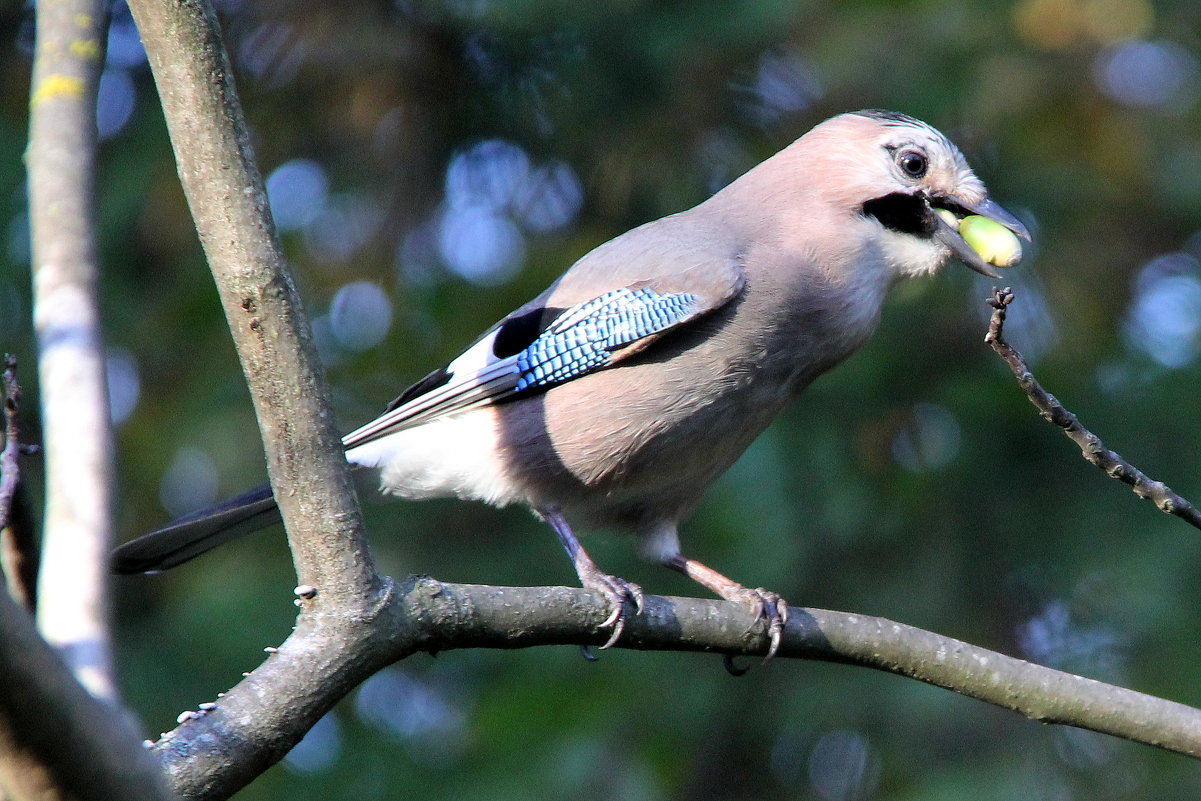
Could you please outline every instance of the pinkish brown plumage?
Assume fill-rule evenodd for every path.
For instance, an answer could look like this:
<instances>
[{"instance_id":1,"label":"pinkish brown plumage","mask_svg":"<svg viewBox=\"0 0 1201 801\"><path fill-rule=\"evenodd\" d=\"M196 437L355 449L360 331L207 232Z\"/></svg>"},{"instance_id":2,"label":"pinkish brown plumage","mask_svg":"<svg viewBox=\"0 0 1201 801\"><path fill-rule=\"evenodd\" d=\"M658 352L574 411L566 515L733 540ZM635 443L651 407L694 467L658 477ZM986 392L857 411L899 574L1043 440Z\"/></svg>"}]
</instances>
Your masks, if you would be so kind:
<instances>
[{"instance_id":1,"label":"pinkish brown plumage","mask_svg":"<svg viewBox=\"0 0 1201 801\"><path fill-rule=\"evenodd\" d=\"M875 329L888 290L900 279L934 272L954 256L982 274L994 273L936 211L987 216L1025 237L1021 223L988 199L986 189L951 142L925 123L892 112L864 111L831 118L693 209L642 225L586 254L540 295L492 328L460 357L407 392L380 417L344 438L350 462L380 469L383 490L410 499L446 496L528 506L555 528L584 585L602 592L610 603L611 644L617 640L642 590L597 568L576 539L574 528L607 527L635 534L647 556L690 576L725 598L742 601L768 623L774 654L788 609L775 593L747 588L681 554L677 528L712 481L729 467L797 392L860 347ZM199 513L121 547L116 554L117 570L132 572L170 567L270 519L274 506L267 488L207 512Z\"/></svg>"}]
</instances>

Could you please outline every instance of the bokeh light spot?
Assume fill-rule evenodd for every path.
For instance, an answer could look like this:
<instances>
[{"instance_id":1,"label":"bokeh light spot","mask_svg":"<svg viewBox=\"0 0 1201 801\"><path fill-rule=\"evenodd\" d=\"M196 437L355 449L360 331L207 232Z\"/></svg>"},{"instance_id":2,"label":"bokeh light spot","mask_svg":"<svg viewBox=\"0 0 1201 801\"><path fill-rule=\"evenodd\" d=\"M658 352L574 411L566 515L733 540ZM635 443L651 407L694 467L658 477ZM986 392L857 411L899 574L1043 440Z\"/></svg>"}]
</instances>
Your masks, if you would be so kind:
<instances>
[{"instance_id":1,"label":"bokeh light spot","mask_svg":"<svg viewBox=\"0 0 1201 801\"><path fill-rule=\"evenodd\" d=\"M1169 41L1132 40L1117 44L1100 52L1094 63L1094 77L1102 91L1118 103L1133 107L1153 109L1166 113L1179 113L1193 106L1197 98L1198 82L1198 64L1196 58L1181 46Z\"/></svg>"},{"instance_id":2,"label":"bokeh light spot","mask_svg":"<svg viewBox=\"0 0 1201 801\"><path fill-rule=\"evenodd\" d=\"M835 730L823 734L814 745L809 758L809 776L811 785L818 796L826 801L856 801L872 797L878 784L881 770L879 758L874 754L866 737L862 733L852 730Z\"/></svg>"},{"instance_id":3,"label":"bokeh light spot","mask_svg":"<svg viewBox=\"0 0 1201 801\"><path fill-rule=\"evenodd\" d=\"M1033 46L1049 51L1062 50L1073 44L1081 33L1081 18L1078 0L1023 0L1013 7L1012 16L1015 30L1021 38Z\"/></svg>"},{"instance_id":4,"label":"bokeh light spot","mask_svg":"<svg viewBox=\"0 0 1201 801\"><path fill-rule=\"evenodd\" d=\"M583 188L577 176L570 166L562 162L553 162L530 171L514 199L514 208L523 226L534 233L549 233L569 225L578 215L583 203Z\"/></svg>"},{"instance_id":5,"label":"bokeh light spot","mask_svg":"<svg viewBox=\"0 0 1201 801\"><path fill-rule=\"evenodd\" d=\"M293 159L275 168L266 180L266 188L277 228L282 232L298 229L312 222L324 209L328 200L329 182L325 171L317 162L307 159Z\"/></svg>"},{"instance_id":6,"label":"bokeh light spot","mask_svg":"<svg viewBox=\"0 0 1201 801\"><path fill-rule=\"evenodd\" d=\"M512 221L484 205L452 206L445 209L438 230L439 250L443 260L452 271L471 282L484 285L494 285L502 283L516 274L525 256L525 238Z\"/></svg>"},{"instance_id":7,"label":"bokeh light spot","mask_svg":"<svg viewBox=\"0 0 1201 801\"><path fill-rule=\"evenodd\" d=\"M1136 281L1135 294L1127 315L1124 333L1128 346L1168 368L1181 368L1194 361L1201 346L1201 265L1194 256L1184 253L1172 253L1152 259L1140 271Z\"/></svg>"},{"instance_id":8,"label":"bokeh light spot","mask_svg":"<svg viewBox=\"0 0 1201 801\"><path fill-rule=\"evenodd\" d=\"M136 89L127 69L111 68L103 72L99 81L97 96L97 132L99 139L104 140L114 137L123 130L131 118L136 105Z\"/></svg>"},{"instance_id":9,"label":"bokeh light spot","mask_svg":"<svg viewBox=\"0 0 1201 801\"><path fill-rule=\"evenodd\" d=\"M211 504L215 501L218 487L218 472L215 464L207 452L192 446L183 446L176 453L170 465L160 481L159 496L163 508L173 516L178 517Z\"/></svg>"},{"instance_id":10,"label":"bokeh light spot","mask_svg":"<svg viewBox=\"0 0 1201 801\"><path fill-rule=\"evenodd\" d=\"M1038 48L1050 51L1066 50L1081 39L1106 44L1143 35L1153 27L1155 10L1147 0L1024 0L1015 5L1012 13L1014 28L1021 38Z\"/></svg>"},{"instance_id":11,"label":"bokeh light spot","mask_svg":"<svg viewBox=\"0 0 1201 801\"><path fill-rule=\"evenodd\" d=\"M379 286L368 282L353 282L339 289L332 300L329 318L330 330L333 336L342 347L354 351L362 351L378 345L386 335L391 326L393 311L391 301Z\"/></svg>"},{"instance_id":12,"label":"bokeh light spot","mask_svg":"<svg viewBox=\"0 0 1201 801\"><path fill-rule=\"evenodd\" d=\"M1155 14L1153 5L1145 0L1085 0L1082 4L1082 22L1093 40L1106 44L1125 39L1131 39L1145 35L1153 26Z\"/></svg>"},{"instance_id":13,"label":"bokeh light spot","mask_svg":"<svg viewBox=\"0 0 1201 801\"><path fill-rule=\"evenodd\" d=\"M369 198L356 194L340 193L327 196L325 204L304 226L304 240L307 248L319 260L329 263L346 262L376 234L384 215L383 210Z\"/></svg>"},{"instance_id":14,"label":"bokeh light spot","mask_svg":"<svg viewBox=\"0 0 1201 801\"><path fill-rule=\"evenodd\" d=\"M283 87L294 78L305 60L306 50L303 40L293 25L270 22L258 26L242 39L238 51L238 66L260 81L271 87Z\"/></svg>"},{"instance_id":15,"label":"bokeh light spot","mask_svg":"<svg viewBox=\"0 0 1201 801\"><path fill-rule=\"evenodd\" d=\"M455 155L447 169L446 180L446 201L451 206L482 206L497 211L507 208L512 202L525 181L530 169L530 158L519 146L503 140L495 139L485 141Z\"/></svg>"},{"instance_id":16,"label":"bokeh light spot","mask_svg":"<svg viewBox=\"0 0 1201 801\"><path fill-rule=\"evenodd\" d=\"M1036 663L1059 669L1075 671L1093 675L1100 673L1107 674L1120 681L1124 660L1122 653L1123 645L1115 630L1105 625L1081 625L1075 622L1069 605L1065 600L1055 599L1048 602L1041 611L1018 626L1017 635L1019 646L1025 656Z\"/></svg>"},{"instance_id":17,"label":"bokeh light spot","mask_svg":"<svg viewBox=\"0 0 1201 801\"><path fill-rule=\"evenodd\" d=\"M914 407L911 421L896 434L892 444L892 454L897 463L907 470L916 473L937 469L949 463L960 452L961 432L959 424L950 411L939 405L921 402Z\"/></svg>"},{"instance_id":18,"label":"bokeh light spot","mask_svg":"<svg viewBox=\"0 0 1201 801\"><path fill-rule=\"evenodd\" d=\"M117 425L125 421L136 407L140 394L140 377L136 358L129 349L121 347L113 347L108 349L106 361L106 374L110 408L110 418L113 424Z\"/></svg>"},{"instance_id":19,"label":"bokeh light spot","mask_svg":"<svg viewBox=\"0 0 1201 801\"><path fill-rule=\"evenodd\" d=\"M323 716L288 753L284 758L285 765L296 772L310 774L325 772L333 767L341 753L343 741L342 727L334 712L330 712Z\"/></svg>"},{"instance_id":20,"label":"bokeh light spot","mask_svg":"<svg viewBox=\"0 0 1201 801\"><path fill-rule=\"evenodd\" d=\"M745 107L757 123L763 126L770 125L788 116L805 110L823 97L824 90L815 67L796 50L773 48L761 54L755 75L750 85L741 89L750 97Z\"/></svg>"},{"instance_id":21,"label":"bokeh light spot","mask_svg":"<svg viewBox=\"0 0 1201 801\"><path fill-rule=\"evenodd\" d=\"M397 668L389 668L375 674L364 683L354 699L354 707L359 718L383 731L395 740L407 745L410 756L429 763L445 763L458 757L465 743L467 717L459 702L453 701L434 684L413 676Z\"/></svg>"}]
</instances>

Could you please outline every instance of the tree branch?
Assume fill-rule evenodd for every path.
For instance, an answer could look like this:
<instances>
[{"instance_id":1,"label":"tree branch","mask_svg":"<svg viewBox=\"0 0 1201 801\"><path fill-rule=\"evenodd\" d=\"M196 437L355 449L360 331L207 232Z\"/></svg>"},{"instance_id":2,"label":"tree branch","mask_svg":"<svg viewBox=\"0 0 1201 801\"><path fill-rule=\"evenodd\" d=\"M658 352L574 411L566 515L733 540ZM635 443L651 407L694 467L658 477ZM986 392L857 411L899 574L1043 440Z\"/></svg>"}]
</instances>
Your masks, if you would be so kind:
<instances>
[{"instance_id":1,"label":"tree branch","mask_svg":"<svg viewBox=\"0 0 1201 801\"><path fill-rule=\"evenodd\" d=\"M36 544L31 528L18 512L20 478L18 458L21 452L21 446L17 418L21 396L21 388L16 376L17 360L11 355L6 355L2 383L4 430L3 447L0 451L0 576L9 593L19 604L32 612L34 607L37 561Z\"/></svg>"},{"instance_id":2,"label":"tree branch","mask_svg":"<svg viewBox=\"0 0 1201 801\"><path fill-rule=\"evenodd\" d=\"M329 394L300 301L275 234L262 179L255 164L232 73L214 13L207 0L132 0L129 5L143 39L162 102L180 177L249 386L261 430L269 474L287 530L300 583L321 588L323 603L312 605L311 613L352 614L374 607L385 588L372 563L337 430L329 410Z\"/></svg>"},{"instance_id":3,"label":"tree branch","mask_svg":"<svg viewBox=\"0 0 1201 801\"><path fill-rule=\"evenodd\" d=\"M28 613L5 592L0 592L0 721L0 798L16 801L166 801L172 797L154 760L141 745L128 719L109 703L93 697L79 684L55 651L38 634Z\"/></svg>"},{"instance_id":4,"label":"tree branch","mask_svg":"<svg viewBox=\"0 0 1201 801\"><path fill-rule=\"evenodd\" d=\"M599 645L608 636L598 628L608 611L601 596L591 591L561 587L500 587L440 583L425 576L406 580L371 619L343 630L300 628L241 683L203 711L183 714L184 722L154 746L176 790L185 798L227 798L280 758L349 690L384 666L415 653L467 648L520 648L551 645ZM793 608L777 658L805 658L859 665L918 679L1019 713L1041 722L1074 725L1201 758L1201 710L1026 662L944 636L880 618L815 609ZM647 596L643 611L631 619L618 648L709 652L756 657L764 652L769 641L761 626L748 634L749 615L744 606L726 601Z\"/></svg>"},{"instance_id":5,"label":"tree branch","mask_svg":"<svg viewBox=\"0 0 1201 801\"><path fill-rule=\"evenodd\" d=\"M31 100L28 164L34 283L34 319L37 336L46 473L46 508L40 576L38 624L46 639L62 651L66 661L94 695L114 697L107 617L107 556L112 544L113 447L97 293L94 206L96 92L103 58L107 18L106 4L100 0L65 0L37 5L37 33Z\"/></svg>"},{"instance_id":6,"label":"tree branch","mask_svg":"<svg viewBox=\"0 0 1201 801\"><path fill-rule=\"evenodd\" d=\"M1042 417L1060 427L1065 435L1079 446L1083 458L1104 471L1108 475L1129 485L1138 497L1152 501L1160 511L1179 517L1195 527L1201 529L1201 513L1188 501L1173 491L1164 483L1150 478L1115 452L1107 448L1101 439L1082 425L1076 416L1061 405L1057 399L1043 388L1035 378L1022 355L1002 338L1007 308L1016 295L1007 287L994 292L987 302L994 309L985 341L1007 363L1029 400L1040 412Z\"/></svg>"},{"instance_id":7,"label":"tree branch","mask_svg":"<svg viewBox=\"0 0 1201 801\"><path fill-rule=\"evenodd\" d=\"M28 613L5 591L0 596L0 797L17 801L75 799L169 799L162 777L115 705L107 624L107 554L111 547L112 444L104 357L99 324L93 207L96 92L107 24L106 5L98 0L63 0L37 6L37 35L32 87L28 162L34 286L34 319L38 342L46 460L46 515L38 622L46 639L39 636ZM16 490L18 444L15 418L18 393L10 358L4 380L6 435L0 505L8 512Z\"/></svg>"},{"instance_id":8,"label":"tree branch","mask_svg":"<svg viewBox=\"0 0 1201 801\"><path fill-rule=\"evenodd\" d=\"M398 584L376 574L362 540L357 510L350 502L346 474L303 316L281 259L213 14L202 0L130 0L159 86L182 180L231 325L262 427L272 478L285 517L301 583L296 592L302 609L294 633L244 680L219 699L181 716L181 725L153 746L176 791L191 799L227 798L280 758L348 691L384 666L417 652L474 647L514 648L554 644L600 644L607 636L599 628L608 606L596 592L564 588L513 588L442 584L424 577ZM1201 757L1201 711L1027 663L944 637L878 618L796 608L784 635L780 656L845 662L901 674L979 698L1043 721L1068 723ZM651 597L630 623L619 647L758 655L768 647L762 626L748 634L748 610L730 602Z\"/></svg>"},{"instance_id":9,"label":"tree branch","mask_svg":"<svg viewBox=\"0 0 1201 801\"><path fill-rule=\"evenodd\" d=\"M0 684L0 797L15 799L114 799L167 799L171 797L156 763L138 743L137 733L117 709L89 694L35 629L28 609L33 590L28 562L37 556L12 541L10 510L19 484L19 434L16 420L20 399L20 388L15 375L16 359L7 355L3 380L5 439L0 458L0 536L8 593L0 591Z\"/></svg>"},{"instance_id":10,"label":"tree branch","mask_svg":"<svg viewBox=\"0 0 1201 801\"><path fill-rule=\"evenodd\" d=\"M15 357L6 353L5 360L5 367L0 385L3 398L4 437L3 446L0 450L0 531L7 529L9 522L9 515L19 478L17 458L20 446L17 419L21 390L15 374L17 363Z\"/></svg>"}]
</instances>

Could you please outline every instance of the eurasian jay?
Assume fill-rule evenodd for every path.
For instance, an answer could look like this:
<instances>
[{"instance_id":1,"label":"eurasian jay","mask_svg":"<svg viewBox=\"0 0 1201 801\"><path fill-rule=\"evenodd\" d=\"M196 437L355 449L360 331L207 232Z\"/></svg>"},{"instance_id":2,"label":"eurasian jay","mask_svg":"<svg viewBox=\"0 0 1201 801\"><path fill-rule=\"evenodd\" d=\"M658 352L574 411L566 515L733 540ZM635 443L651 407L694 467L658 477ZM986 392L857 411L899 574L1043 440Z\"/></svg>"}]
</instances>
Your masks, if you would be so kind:
<instances>
[{"instance_id":1,"label":"eurasian jay","mask_svg":"<svg viewBox=\"0 0 1201 801\"><path fill-rule=\"evenodd\" d=\"M641 225L584 255L543 293L498 322L457 358L404 391L379 417L343 438L348 461L380 470L383 491L408 499L454 496L502 506L522 502L550 525L567 551L583 586L601 592L610 605L608 646L619 640L631 609L641 608L642 589L598 568L577 540L575 530L597 527L634 533L647 557L683 573L724 598L742 602L767 624L774 654L787 618L787 603L773 592L745 587L681 553L677 527L702 495L801 389L859 348L876 328L887 291L902 278L933 273L954 256L979 273L998 276L956 231L959 218L981 215L1028 239L1024 225L992 201L958 149L936 129L904 114L868 109L829 119L692 209ZM114 553L115 570L126 573L166 569L279 518L270 487L262 487L127 543Z\"/></svg>"}]
</instances>

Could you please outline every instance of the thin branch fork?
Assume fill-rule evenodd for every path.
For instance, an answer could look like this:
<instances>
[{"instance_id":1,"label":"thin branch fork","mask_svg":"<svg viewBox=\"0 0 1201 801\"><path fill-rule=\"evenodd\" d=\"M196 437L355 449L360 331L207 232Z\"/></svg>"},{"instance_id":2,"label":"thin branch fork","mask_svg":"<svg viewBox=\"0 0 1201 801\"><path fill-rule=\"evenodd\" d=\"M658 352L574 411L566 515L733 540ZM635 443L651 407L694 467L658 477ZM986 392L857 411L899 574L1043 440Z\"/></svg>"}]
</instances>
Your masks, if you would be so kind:
<instances>
[{"instance_id":1,"label":"thin branch fork","mask_svg":"<svg viewBox=\"0 0 1201 801\"><path fill-rule=\"evenodd\" d=\"M16 375L17 361L13 355L5 354L5 368L0 386L3 397L4 436L0 448L0 579L16 602L27 609L34 609L38 561L36 540L26 515L18 514L20 479L19 456L30 451L21 445L18 423L18 413L21 400L21 387Z\"/></svg>"},{"instance_id":2,"label":"thin branch fork","mask_svg":"<svg viewBox=\"0 0 1201 801\"><path fill-rule=\"evenodd\" d=\"M0 450L0 533L8 529L10 512L18 483L19 473L17 459L20 448L17 415L21 394L20 386L15 373L17 365L16 358L6 353L5 360L5 369L3 373L4 435L3 446Z\"/></svg>"},{"instance_id":3,"label":"thin branch fork","mask_svg":"<svg viewBox=\"0 0 1201 801\"><path fill-rule=\"evenodd\" d=\"M1056 398L1045 390L1035 378L1022 355L1002 338L1007 309L1016 295L1009 288L995 289L987 302L993 309L985 341L1008 365L1030 401L1039 411L1042 417L1060 427L1065 435L1079 446L1082 457L1104 471L1111 477L1128 484L1138 497L1151 501L1163 512L1177 516L1196 528L1201 529L1201 513L1188 501L1162 482L1154 480L1105 445L1101 438L1083 426L1075 415L1062 406Z\"/></svg>"}]
</instances>

